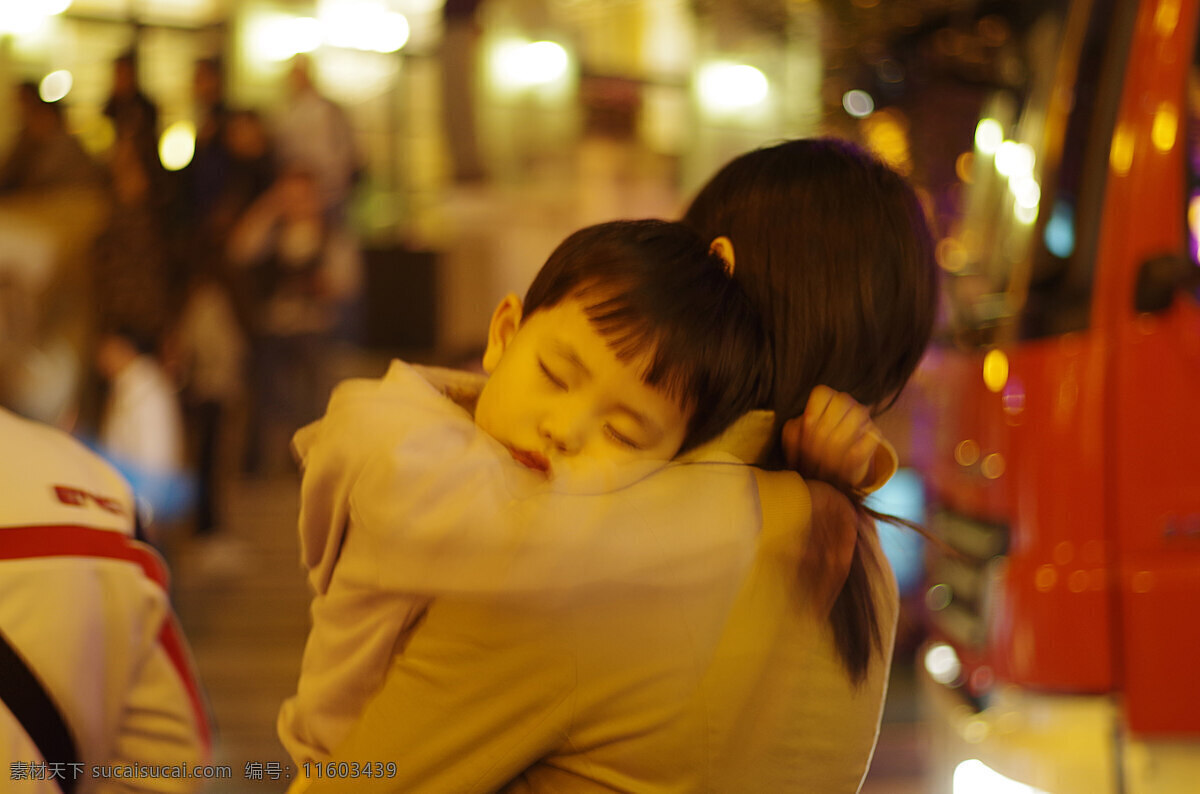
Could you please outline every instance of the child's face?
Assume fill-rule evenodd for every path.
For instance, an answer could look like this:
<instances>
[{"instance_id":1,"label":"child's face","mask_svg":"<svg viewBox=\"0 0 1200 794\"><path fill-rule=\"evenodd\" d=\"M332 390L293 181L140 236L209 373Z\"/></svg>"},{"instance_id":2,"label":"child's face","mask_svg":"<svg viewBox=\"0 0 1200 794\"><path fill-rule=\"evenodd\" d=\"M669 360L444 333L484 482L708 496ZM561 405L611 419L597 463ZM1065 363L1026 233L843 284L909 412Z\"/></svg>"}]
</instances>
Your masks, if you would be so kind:
<instances>
[{"instance_id":1,"label":"child's face","mask_svg":"<svg viewBox=\"0 0 1200 794\"><path fill-rule=\"evenodd\" d=\"M551 476L562 466L629 463L646 460L669 460L677 453L685 438L690 414L665 395L646 385L639 376L645 361L641 356L627 362L620 361L586 316L581 304L572 297L523 319L520 301L512 294L501 303L493 317L483 364L491 375L480 396L475 413L476 424L507 447L518 462Z\"/></svg>"}]
</instances>

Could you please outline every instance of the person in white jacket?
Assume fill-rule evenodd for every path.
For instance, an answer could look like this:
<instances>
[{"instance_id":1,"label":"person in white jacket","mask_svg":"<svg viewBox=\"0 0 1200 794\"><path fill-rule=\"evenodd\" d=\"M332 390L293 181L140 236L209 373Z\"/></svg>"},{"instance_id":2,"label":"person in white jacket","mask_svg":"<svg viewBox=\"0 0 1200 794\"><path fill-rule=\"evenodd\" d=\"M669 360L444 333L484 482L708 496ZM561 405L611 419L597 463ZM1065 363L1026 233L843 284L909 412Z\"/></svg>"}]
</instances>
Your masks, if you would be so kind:
<instances>
[{"instance_id":1,"label":"person in white jacket","mask_svg":"<svg viewBox=\"0 0 1200 794\"><path fill-rule=\"evenodd\" d=\"M2 693L7 708L0 708L0 782L0 790L37 794L69 792L190 792L201 788L196 767L209 759L210 737L205 704L186 642L168 600L166 566L154 550L136 539L136 512L131 489L113 467L64 432L0 409L0 514L0 634L25 673L38 682L47 699L31 711L9 701L28 696L28 686L20 694ZM70 741L45 747L44 732L31 724L63 725ZM57 757L65 746L74 750L70 758Z\"/></svg>"}]
</instances>

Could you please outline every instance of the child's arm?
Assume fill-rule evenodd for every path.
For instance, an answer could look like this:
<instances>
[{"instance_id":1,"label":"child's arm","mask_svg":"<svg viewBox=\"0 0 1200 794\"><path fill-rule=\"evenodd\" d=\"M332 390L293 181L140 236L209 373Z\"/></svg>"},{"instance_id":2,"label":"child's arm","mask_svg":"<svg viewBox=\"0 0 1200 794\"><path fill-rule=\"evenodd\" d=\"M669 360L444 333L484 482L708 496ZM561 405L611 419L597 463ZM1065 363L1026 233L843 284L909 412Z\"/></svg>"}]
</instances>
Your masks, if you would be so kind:
<instances>
[{"instance_id":1,"label":"child's arm","mask_svg":"<svg viewBox=\"0 0 1200 794\"><path fill-rule=\"evenodd\" d=\"M503 448L408 367L397 365L381 380L353 381L338 387L324 419L298 433L294 443L304 462L300 518L302 555L315 591L324 592L336 564L339 576L351 585L434 596L458 593L545 592L606 583L639 583L659 587L704 586L748 564L753 555L760 524L754 478L749 468L729 461L670 465L650 476L636 477L615 492L567 493L516 463Z\"/></svg>"},{"instance_id":2,"label":"child's arm","mask_svg":"<svg viewBox=\"0 0 1200 794\"><path fill-rule=\"evenodd\" d=\"M848 395L822 385L813 389L803 414L786 422L781 433L788 466L808 477L867 492L878 490L895 474L898 464L895 449L883 436L871 420L870 411Z\"/></svg>"}]
</instances>

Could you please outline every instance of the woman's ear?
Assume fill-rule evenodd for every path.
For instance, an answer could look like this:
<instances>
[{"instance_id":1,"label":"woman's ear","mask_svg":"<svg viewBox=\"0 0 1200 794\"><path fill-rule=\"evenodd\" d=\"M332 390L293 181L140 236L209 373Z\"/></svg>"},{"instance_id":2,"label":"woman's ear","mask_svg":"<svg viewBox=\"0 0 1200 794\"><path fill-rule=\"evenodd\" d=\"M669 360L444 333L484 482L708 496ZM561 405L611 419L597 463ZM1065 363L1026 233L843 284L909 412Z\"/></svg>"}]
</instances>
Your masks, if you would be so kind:
<instances>
[{"instance_id":1,"label":"woman's ear","mask_svg":"<svg viewBox=\"0 0 1200 794\"><path fill-rule=\"evenodd\" d=\"M510 292L500 302L493 313L489 327L488 340L482 362L484 370L490 374L495 370L508 346L519 328L523 317L523 305L519 297Z\"/></svg>"},{"instance_id":2,"label":"woman's ear","mask_svg":"<svg viewBox=\"0 0 1200 794\"><path fill-rule=\"evenodd\" d=\"M726 262L726 271L729 275L733 274L735 266L735 255L732 242L728 236L720 236L713 240L710 246L710 251L721 257Z\"/></svg>"}]
</instances>

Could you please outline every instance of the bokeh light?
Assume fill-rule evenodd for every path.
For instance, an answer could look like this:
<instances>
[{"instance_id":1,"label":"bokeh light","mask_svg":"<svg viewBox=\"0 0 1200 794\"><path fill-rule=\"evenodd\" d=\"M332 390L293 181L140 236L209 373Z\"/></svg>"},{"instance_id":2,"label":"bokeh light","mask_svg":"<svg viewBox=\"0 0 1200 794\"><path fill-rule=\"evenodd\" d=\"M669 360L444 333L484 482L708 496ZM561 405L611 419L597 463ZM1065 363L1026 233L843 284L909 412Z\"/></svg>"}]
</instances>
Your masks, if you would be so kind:
<instances>
[{"instance_id":1,"label":"bokeh light","mask_svg":"<svg viewBox=\"0 0 1200 794\"><path fill-rule=\"evenodd\" d=\"M992 349L985 356L983 364L983 377L986 387L991 391L997 393L1001 392L1007 382L1009 374L1009 364L1007 356L1002 350Z\"/></svg>"},{"instance_id":2,"label":"bokeh light","mask_svg":"<svg viewBox=\"0 0 1200 794\"><path fill-rule=\"evenodd\" d=\"M924 656L924 666L927 672L934 681L946 685L953 685L959 680L962 670L961 663L957 653L953 647L945 643L934 643L927 650Z\"/></svg>"},{"instance_id":3,"label":"bokeh light","mask_svg":"<svg viewBox=\"0 0 1200 794\"><path fill-rule=\"evenodd\" d=\"M953 794L1048 794L1044 791L1013 780L995 771L978 759L969 759L961 762L955 769L953 776Z\"/></svg>"},{"instance_id":4,"label":"bokeh light","mask_svg":"<svg viewBox=\"0 0 1200 794\"><path fill-rule=\"evenodd\" d=\"M195 150L196 131L193 123L189 121L178 121L171 125L163 132L159 145L159 158L164 168L170 171L177 171L187 166L192 160Z\"/></svg>"},{"instance_id":5,"label":"bokeh light","mask_svg":"<svg viewBox=\"0 0 1200 794\"><path fill-rule=\"evenodd\" d=\"M1000 122L992 118L984 118L977 125L975 135L975 145L979 152L986 155L995 154L1004 140L1004 132Z\"/></svg>"},{"instance_id":6,"label":"bokeh light","mask_svg":"<svg viewBox=\"0 0 1200 794\"><path fill-rule=\"evenodd\" d=\"M761 71L751 65L722 62L714 62L701 68L697 76L699 98L706 109L718 113L740 110L756 106L765 100L769 92L769 82Z\"/></svg>"},{"instance_id":7,"label":"bokeh light","mask_svg":"<svg viewBox=\"0 0 1200 794\"><path fill-rule=\"evenodd\" d=\"M842 105L846 112L854 118L865 118L874 112L875 106L874 100L868 92L860 89L853 89L843 94Z\"/></svg>"},{"instance_id":8,"label":"bokeh light","mask_svg":"<svg viewBox=\"0 0 1200 794\"><path fill-rule=\"evenodd\" d=\"M508 40L497 45L493 52L491 62L494 78L500 87L509 90L519 90L556 83L566 75L570 64L570 57L565 48L553 41L526 42L519 40Z\"/></svg>"},{"instance_id":9,"label":"bokeh light","mask_svg":"<svg viewBox=\"0 0 1200 794\"><path fill-rule=\"evenodd\" d=\"M46 75L39 84L39 95L44 102L58 102L67 96L73 85L73 76L69 70L56 70Z\"/></svg>"}]
</instances>

